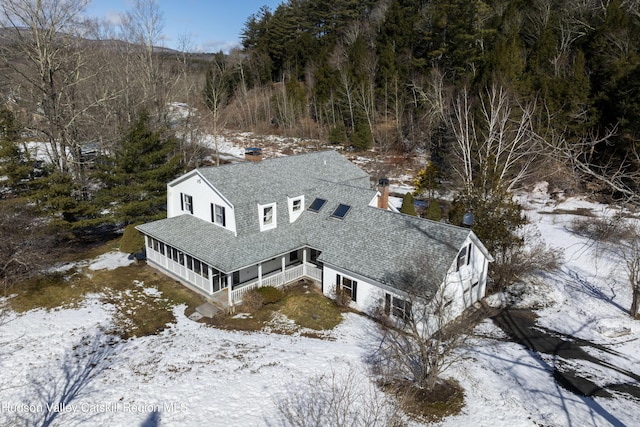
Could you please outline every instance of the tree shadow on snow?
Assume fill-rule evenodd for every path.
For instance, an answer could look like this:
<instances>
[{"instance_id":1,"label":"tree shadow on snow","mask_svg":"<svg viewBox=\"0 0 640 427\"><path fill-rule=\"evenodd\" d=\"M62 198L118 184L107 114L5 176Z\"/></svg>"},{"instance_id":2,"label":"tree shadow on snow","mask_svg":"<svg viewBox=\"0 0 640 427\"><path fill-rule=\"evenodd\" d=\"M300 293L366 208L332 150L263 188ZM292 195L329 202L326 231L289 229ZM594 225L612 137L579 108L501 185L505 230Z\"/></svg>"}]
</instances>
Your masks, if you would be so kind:
<instances>
[{"instance_id":1,"label":"tree shadow on snow","mask_svg":"<svg viewBox=\"0 0 640 427\"><path fill-rule=\"evenodd\" d=\"M157 410L153 410L143 422L140 427L159 427L160 425L160 414Z\"/></svg>"},{"instance_id":2,"label":"tree shadow on snow","mask_svg":"<svg viewBox=\"0 0 640 427\"><path fill-rule=\"evenodd\" d=\"M605 350L595 344L540 327L522 311L514 310L506 310L492 320L515 342L524 346L528 354L514 360L503 358L494 352L485 352L475 349L476 356L485 355L511 367L506 368L525 392L537 396L536 399L547 401L547 405L536 405L540 407L549 407L558 406L566 415L565 424L569 426L579 425L582 423L573 419L571 407L579 402L588 407L594 424L599 424L604 420L612 426L625 426L623 422L596 401L594 397L614 398L611 390L622 391L632 396L639 391L632 383L608 384L600 386L586 373L581 372L574 362L568 363L567 361L589 362L622 374L636 381L640 378L636 374L617 367L586 352L583 347L587 346ZM553 379L555 386L552 391L534 387L527 388L526 383L534 384L535 381L520 381L523 366L548 372ZM615 354L609 349L608 353Z\"/></svg>"},{"instance_id":3,"label":"tree shadow on snow","mask_svg":"<svg viewBox=\"0 0 640 427\"><path fill-rule=\"evenodd\" d=\"M588 296L610 304L621 311L628 314L630 309L626 309L615 301L614 301L617 296L614 286L609 285L610 294L608 294L600 287L593 283L576 271L567 269L566 274L571 280L566 281L565 287L575 291L580 292Z\"/></svg>"},{"instance_id":4,"label":"tree shadow on snow","mask_svg":"<svg viewBox=\"0 0 640 427\"><path fill-rule=\"evenodd\" d=\"M57 421L66 424L80 424L97 414L89 406L76 403L77 400L93 393L91 384L104 370L112 366L115 352L120 346L120 341L112 336L99 332L95 335L83 337L78 343L65 352L57 367L44 367L29 375L28 396L22 401L28 406L29 410L17 414L16 424L31 426L46 427ZM89 405L97 404L102 402L96 402Z\"/></svg>"}]
</instances>

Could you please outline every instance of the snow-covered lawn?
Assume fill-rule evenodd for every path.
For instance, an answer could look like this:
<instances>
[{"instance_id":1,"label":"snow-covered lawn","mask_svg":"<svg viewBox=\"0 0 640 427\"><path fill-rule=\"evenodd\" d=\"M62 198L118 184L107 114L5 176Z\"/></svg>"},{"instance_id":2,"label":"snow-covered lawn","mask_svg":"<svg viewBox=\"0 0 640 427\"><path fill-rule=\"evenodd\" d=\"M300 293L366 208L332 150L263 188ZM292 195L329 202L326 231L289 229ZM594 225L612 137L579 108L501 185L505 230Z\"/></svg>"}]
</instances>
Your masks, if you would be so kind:
<instances>
[{"instance_id":1,"label":"snow-covered lawn","mask_svg":"<svg viewBox=\"0 0 640 427\"><path fill-rule=\"evenodd\" d=\"M591 243L568 230L577 216L570 214L554 214L553 211L570 212L588 208L594 215L610 214L609 207L572 198L558 204L543 198L528 197L527 215L550 246L564 249L564 263L559 271L541 278L529 299L545 302L554 301L549 306L538 311L538 324L559 332L604 345L609 351L597 351L585 348L597 358L640 376L640 322L632 320L627 313L631 302L631 292L618 261L597 253ZM559 386L551 375L556 364L565 362L546 355L538 356L513 343L497 340L475 338L476 344L470 354L473 360L460 363L451 374L460 380L466 391L467 407L462 415L450 418L442 424L449 426L463 425L508 426L519 425L570 426L639 426L640 402L630 396L618 394L613 398L581 397ZM637 380L587 362L579 365L580 372L600 385L624 383L640 386ZM476 329L477 334L500 337L504 334L494 325L487 321Z\"/></svg>"},{"instance_id":2,"label":"snow-covered lawn","mask_svg":"<svg viewBox=\"0 0 640 427\"><path fill-rule=\"evenodd\" d=\"M95 300L89 300L83 309L49 312L35 311L19 318L2 329L2 361L3 383L0 425L21 424L12 417L18 416L37 421L48 415L47 403L60 401L68 389L77 388L77 394L56 418L57 425L139 425L159 413L163 425L198 425L231 426L266 425L278 417L273 398L293 389L315 374L362 364L363 317L350 314L334 332L332 341L293 336L223 331L194 322L180 315L176 325L158 335L109 344L101 331L110 323L107 311Z\"/></svg>"}]
</instances>

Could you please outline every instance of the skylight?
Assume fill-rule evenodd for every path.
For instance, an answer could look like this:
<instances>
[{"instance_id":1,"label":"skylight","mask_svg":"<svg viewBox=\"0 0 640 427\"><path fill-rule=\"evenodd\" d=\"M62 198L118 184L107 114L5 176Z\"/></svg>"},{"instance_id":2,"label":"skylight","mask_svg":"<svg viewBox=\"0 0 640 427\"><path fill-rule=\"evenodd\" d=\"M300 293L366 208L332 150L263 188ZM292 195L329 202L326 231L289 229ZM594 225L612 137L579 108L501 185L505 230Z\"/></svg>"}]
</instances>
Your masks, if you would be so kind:
<instances>
[{"instance_id":1,"label":"skylight","mask_svg":"<svg viewBox=\"0 0 640 427\"><path fill-rule=\"evenodd\" d=\"M351 208L351 206L343 204L339 204L338 206L330 216L336 218L340 219L344 219L344 218Z\"/></svg>"},{"instance_id":2,"label":"skylight","mask_svg":"<svg viewBox=\"0 0 640 427\"><path fill-rule=\"evenodd\" d=\"M326 203L326 200L324 199L319 198L315 198L313 202L311 204L308 209L309 210L313 212L319 212L323 207Z\"/></svg>"}]
</instances>

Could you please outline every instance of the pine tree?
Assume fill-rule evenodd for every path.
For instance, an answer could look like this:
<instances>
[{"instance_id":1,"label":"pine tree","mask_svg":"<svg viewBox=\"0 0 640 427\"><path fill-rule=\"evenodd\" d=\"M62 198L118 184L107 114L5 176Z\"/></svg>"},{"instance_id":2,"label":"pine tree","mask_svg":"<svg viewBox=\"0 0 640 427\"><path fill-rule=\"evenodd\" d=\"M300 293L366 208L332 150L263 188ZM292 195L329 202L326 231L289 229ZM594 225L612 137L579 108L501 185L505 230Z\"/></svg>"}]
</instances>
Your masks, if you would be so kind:
<instances>
[{"instance_id":1,"label":"pine tree","mask_svg":"<svg viewBox=\"0 0 640 427\"><path fill-rule=\"evenodd\" d=\"M161 218L166 207L166 184L177 176L180 170L179 158L174 155L177 144L176 137L161 130L151 130L152 123L148 114L143 111L124 136L119 149L113 159L103 159L101 163L102 177L105 187L98 195L100 202L110 210L110 221L121 223L129 223Z\"/></svg>"},{"instance_id":2,"label":"pine tree","mask_svg":"<svg viewBox=\"0 0 640 427\"><path fill-rule=\"evenodd\" d=\"M484 60L483 48L484 40L492 33L483 27L482 16L486 14L488 7L482 1L456 0L435 0L426 4L426 10L419 25L422 30L415 36L420 38L421 51L420 55L426 62L437 66L447 71L453 81L460 83L468 82L475 77L475 70L481 68Z\"/></svg>"},{"instance_id":3,"label":"pine tree","mask_svg":"<svg viewBox=\"0 0 640 427\"><path fill-rule=\"evenodd\" d=\"M80 188L76 180L75 181L69 173L62 172L49 165L44 168L43 175L35 179L30 184L31 191L30 196L36 203L41 214L51 218L55 226L61 227L67 229L78 226L77 222L80 218L90 216L92 211L92 206L82 202L79 196Z\"/></svg>"},{"instance_id":4,"label":"pine tree","mask_svg":"<svg viewBox=\"0 0 640 427\"><path fill-rule=\"evenodd\" d=\"M414 24L418 16L416 5L410 4L405 4L410 2L401 2L398 0L393 0L388 7L384 21L378 35L376 42L379 66L378 79L380 88L384 88L384 82L390 82L395 79L399 79L405 81L411 62L411 45L413 41Z\"/></svg>"},{"instance_id":5,"label":"pine tree","mask_svg":"<svg viewBox=\"0 0 640 427\"><path fill-rule=\"evenodd\" d=\"M26 188L26 182L30 177L33 171L33 164L28 152L19 145L19 126L13 113L9 110L2 110L0 113L0 177L6 177L1 186L5 186L11 191L15 193L23 192Z\"/></svg>"},{"instance_id":6,"label":"pine tree","mask_svg":"<svg viewBox=\"0 0 640 427\"><path fill-rule=\"evenodd\" d=\"M417 215L415 207L415 200L412 193L408 193L404 194L400 212L406 214L414 216L418 216Z\"/></svg>"},{"instance_id":7,"label":"pine tree","mask_svg":"<svg viewBox=\"0 0 640 427\"><path fill-rule=\"evenodd\" d=\"M427 208L424 213L424 217L433 221L437 221L438 222L442 220L443 214L442 209L439 204L437 200L431 199Z\"/></svg>"},{"instance_id":8,"label":"pine tree","mask_svg":"<svg viewBox=\"0 0 640 427\"><path fill-rule=\"evenodd\" d=\"M522 211L522 207L514 200L511 194L504 190L497 188L487 195L475 193L463 194L456 202L465 207L462 212L458 206L457 214L460 222L454 225L461 225L462 216L467 212L473 213L474 217L473 231L484 244L489 252L494 256L506 253L514 248L522 246L524 242L520 236L519 232L528 222Z\"/></svg>"},{"instance_id":9,"label":"pine tree","mask_svg":"<svg viewBox=\"0 0 640 427\"><path fill-rule=\"evenodd\" d=\"M439 176L439 169L432 161L428 161L426 167L420 171L414 180L415 192L417 196L427 192L429 199L433 198L436 190L440 187Z\"/></svg>"}]
</instances>

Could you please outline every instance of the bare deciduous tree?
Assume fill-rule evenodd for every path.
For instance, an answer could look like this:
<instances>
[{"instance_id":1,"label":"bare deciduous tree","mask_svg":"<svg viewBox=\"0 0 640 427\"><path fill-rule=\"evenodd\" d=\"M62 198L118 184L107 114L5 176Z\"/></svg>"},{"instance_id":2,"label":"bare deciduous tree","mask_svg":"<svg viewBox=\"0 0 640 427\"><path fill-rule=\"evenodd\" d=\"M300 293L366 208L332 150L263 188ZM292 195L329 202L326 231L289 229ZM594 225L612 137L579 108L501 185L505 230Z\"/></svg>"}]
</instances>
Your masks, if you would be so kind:
<instances>
[{"instance_id":1,"label":"bare deciduous tree","mask_svg":"<svg viewBox=\"0 0 640 427\"><path fill-rule=\"evenodd\" d=\"M175 110L171 116L172 126L179 138L179 151L182 159L182 163L186 169L194 168L202 165L208 153L208 149L202 141L208 119L199 112L203 104L202 95L202 80L190 58L190 53L195 50L189 35L180 35L179 40L178 52L175 56L179 71L176 75L173 94L173 98L181 102L170 105L169 110Z\"/></svg>"},{"instance_id":2,"label":"bare deciduous tree","mask_svg":"<svg viewBox=\"0 0 640 427\"><path fill-rule=\"evenodd\" d=\"M497 189L511 191L528 175L530 166L540 152L540 141L533 128L532 120L535 109L535 104L523 104L514 99L504 88L492 85L479 100L479 121L475 120L473 100L467 91L463 90L454 102L453 115L450 124L455 136L453 151L456 159L452 166L464 185L465 190L470 194L476 192L486 195Z\"/></svg>"},{"instance_id":3,"label":"bare deciduous tree","mask_svg":"<svg viewBox=\"0 0 640 427\"><path fill-rule=\"evenodd\" d=\"M219 165L219 129L225 125L222 114L221 114L229 99L229 90L230 84L229 79L229 75L225 58L217 55L207 70L206 74L204 94L204 101L210 114L216 158L216 165Z\"/></svg>"},{"instance_id":4,"label":"bare deciduous tree","mask_svg":"<svg viewBox=\"0 0 640 427\"><path fill-rule=\"evenodd\" d=\"M128 42L128 48L132 50L132 57L137 59L137 70L144 99L152 101L161 112L164 108L166 91L162 84L164 81L159 62L155 53L155 48L161 44L164 19L156 0L135 0L133 8L121 16L120 28L122 39Z\"/></svg>"},{"instance_id":5,"label":"bare deciduous tree","mask_svg":"<svg viewBox=\"0 0 640 427\"><path fill-rule=\"evenodd\" d=\"M640 300L640 226L636 223L629 226L625 238L618 241L618 249L617 251L624 262L625 270L631 290L631 296L630 315L634 318L639 318Z\"/></svg>"},{"instance_id":6,"label":"bare deciduous tree","mask_svg":"<svg viewBox=\"0 0 640 427\"><path fill-rule=\"evenodd\" d=\"M6 29L7 41L0 46L0 62L10 71L7 76L13 83L13 88L17 91L15 99L22 104L31 114L25 122L33 131L46 138L48 155L52 163L63 173L73 172L77 177L82 175L81 145L86 129L82 129L82 122L92 109L109 98L108 94L87 93L85 86L95 73L89 65L90 44L85 42L84 36L87 29L82 14L89 0L61 0L55 1L5 0L0 5L0 25Z\"/></svg>"},{"instance_id":7,"label":"bare deciduous tree","mask_svg":"<svg viewBox=\"0 0 640 427\"><path fill-rule=\"evenodd\" d=\"M455 136L450 164L462 184L459 199L462 209L472 212L475 216L473 227L475 232L495 258L491 266L491 275L500 268L502 272L516 271L512 266L525 243L518 231L527 223L519 205L515 202L511 193L532 171L531 166L540 154L542 145L539 137L534 130L533 121L535 105L531 103L523 104L502 87L493 84L479 99L472 98L466 91L462 91L454 102L450 125ZM509 285L515 277L504 277L504 282L494 282L499 288Z\"/></svg>"},{"instance_id":8,"label":"bare deciduous tree","mask_svg":"<svg viewBox=\"0 0 640 427\"><path fill-rule=\"evenodd\" d=\"M373 356L374 372L387 382L402 386L408 383L421 390L432 391L437 384L443 371L464 355L463 349L466 336L463 332L465 323L452 322L461 311L462 295L457 295L453 290L434 283L432 274L424 263L407 267L389 280L393 288L402 290L402 296L391 295L385 302L385 307L379 310L382 321L380 331L380 346Z\"/></svg>"},{"instance_id":9,"label":"bare deciduous tree","mask_svg":"<svg viewBox=\"0 0 640 427\"><path fill-rule=\"evenodd\" d=\"M370 49L367 49L361 61L361 67L364 78L359 81L355 88L355 101L356 105L365 115L371 135L375 135L375 128L377 112L376 111L376 95L375 91L376 73L378 66L378 62L376 57Z\"/></svg>"},{"instance_id":10,"label":"bare deciduous tree","mask_svg":"<svg viewBox=\"0 0 640 427\"><path fill-rule=\"evenodd\" d=\"M349 113L349 122L352 133L355 129L355 105L354 84L348 70L348 57L347 48L348 41L337 44L335 49L331 56L330 61L331 66L337 70L338 74L338 79L340 83L340 88L341 94L344 98L347 104L347 109Z\"/></svg>"},{"instance_id":11,"label":"bare deciduous tree","mask_svg":"<svg viewBox=\"0 0 640 427\"><path fill-rule=\"evenodd\" d=\"M436 67L432 67L426 79L418 78L412 81L410 87L413 97L412 101L414 109L420 107L423 112L420 118L421 129L424 129L426 143L424 148L428 148L432 153L437 150L443 148L443 131L447 125L452 103L451 100L451 91L447 86L445 82L445 76L442 70ZM417 143L424 143L423 140Z\"/></svg>"},{"instance_id":12,"label":"bare deciduous tree","mask_svg":"<svg viewBox=\"0 0 640 427\"><path fill-rule=\"evenodd\" d=\"M33 207L17 199L0 200L0 241L0 325L6 320L10 310L8 299L18 284L32 276L41 273L43 269L53 262L52 250L55 243L55 237L44 222L36 216Z\"/></svg>"},{"instance_id":13,"label":"bare deciduous tree","mask_svg":"<svg viewBox=\"0 0 640 427\"><path fill-rule=\"evenodd\" d=\"M402 426L401 413L396 402L388 397L381 391L367 377L360 375L351 369L341 373L332 370L330 373L317 375L310 379L307 384L300 387L296 384L296 389L276 401L277 407L283 418L282 426L303 427L330 426L377 427Z\"/></svg>"},{"instance_id":14,"label":"bare deciduous tree","mask_svg":"<svg viewBox=\"0 0 640 427\"><path fill-rule=\"evenodd\" d=\"M581 176L600 183L611 191L616 193L628 203L636 205L640 204L640 194L637 190L640 184L640 154L635 146L631 146L623 158L615 157L611 155L607 158L600 154L596 147L600 145L610 144L612 139L617 134L617 127L612 127L603 135L586 135L578 141L568 141L563 134L551 134L546 139L550 155L567 164L571 165L573 171Z\"/></svg>"},{"instance_id":15,"label":"bare deciduous tree","mask_svg":"<svg viewBox=\"0 0 640 427\"><path fill-rule=\"evenodd\" d=\"M562 251L558 249L549 247L541 238L538 231L528 226L518 231L518 234L527 244L523 246L516 246L508 247L503 251L499 251L493 255L495 256L494 265L491 271L491 278L494 284L498 288L502 288L511 284L515 281L527 281L535 274L557 270L560 267L563 255Z\"/></svg>"}]
</instances>

